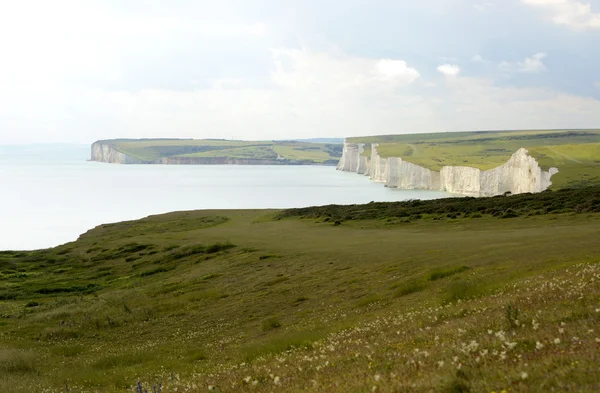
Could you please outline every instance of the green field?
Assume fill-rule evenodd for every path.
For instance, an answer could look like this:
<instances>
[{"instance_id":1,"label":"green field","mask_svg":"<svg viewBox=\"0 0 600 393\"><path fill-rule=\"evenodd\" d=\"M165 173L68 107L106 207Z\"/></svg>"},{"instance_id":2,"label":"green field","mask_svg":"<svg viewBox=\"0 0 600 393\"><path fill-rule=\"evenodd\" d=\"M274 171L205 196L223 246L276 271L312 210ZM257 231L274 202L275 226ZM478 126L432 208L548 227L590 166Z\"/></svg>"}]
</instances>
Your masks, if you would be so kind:
<instances>
[{"instance_id":1,"label":"green field","mask_svg":"<svg viewBox=\"0 0 600 393\"><path fill-rule=\"evenodd\" d=\"M139 380L145 390L162 383L162 392L373 392L481 392L598 391L600 363L600 187L504 197L454 199L296 209L287 211L267 210L178 212L130 222L102 225L82 235L78 241L47 250L0 252L0 392L67 392L100 392L133 392Z\"/></svg>"},{"instance_id":2,"label":"green field","mask_svg":"<svg viewBox=\"0 0 600 393\"><path fill-rule=\"evenodd\" d=\"M133 140L120 139L114 140L98 141L110 145L123 153L142 160L150 162L164 158L189 157L223 157L243 159L278 160L284 160L307 163L335 165L341 156L342 148L341 144L325 143L316 143L289 141L245 141L208 139L204 140L180 139L147 139Z\"/></svg>"},{"instance_id":3,"label":"green field","mask_svg":"<svg viewBox=\"0 0 600 393\"><path fill-rule=\"evenodd\" d=\"M528 149L530 154L537 159L543 169L547 170L551 167L557 167L560 172L552 177L553 188L573 187L588 184L600 184L600 130L530 130L522 131L454 132L450 133L396 135L351 138L347 140L357 143L380 143L378 151L382 157L400 157L409 162L434 170L439 170L444 166L469 166L487 170L503 164L521 147ZM370 148L366 148L366 154L370 155Z\"/></svg>"}]
</instances>

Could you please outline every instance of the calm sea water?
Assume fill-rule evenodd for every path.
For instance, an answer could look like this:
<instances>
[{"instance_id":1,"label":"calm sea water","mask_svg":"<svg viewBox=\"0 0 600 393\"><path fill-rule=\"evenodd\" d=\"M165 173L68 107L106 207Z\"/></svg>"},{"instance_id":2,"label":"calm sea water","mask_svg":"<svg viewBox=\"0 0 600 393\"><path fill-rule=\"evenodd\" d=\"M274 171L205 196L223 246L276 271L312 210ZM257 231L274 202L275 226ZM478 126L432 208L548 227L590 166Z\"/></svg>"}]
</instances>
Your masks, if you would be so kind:
<instances>
[{"instance_id":1,"label":"calm sea water","mask_svg":"<svg viewBox=\"0 0 600 393\"><path fill-rule=\"evenodd\" d=\"M278 208L299 207L314 205L367 203L371 201L397 201L411 199L433 199L449 195L439 192L396 190L371 182L365 177L337 171L332 167L304 166L189 166L117 165L88 162L89 146L77 145L36 145L32 146L0 146L0 250L21 250L51 247L77 239L78 235L99 224L141 218L149 215L181 210L210 209Z\"/></svg>"}]
</instances>

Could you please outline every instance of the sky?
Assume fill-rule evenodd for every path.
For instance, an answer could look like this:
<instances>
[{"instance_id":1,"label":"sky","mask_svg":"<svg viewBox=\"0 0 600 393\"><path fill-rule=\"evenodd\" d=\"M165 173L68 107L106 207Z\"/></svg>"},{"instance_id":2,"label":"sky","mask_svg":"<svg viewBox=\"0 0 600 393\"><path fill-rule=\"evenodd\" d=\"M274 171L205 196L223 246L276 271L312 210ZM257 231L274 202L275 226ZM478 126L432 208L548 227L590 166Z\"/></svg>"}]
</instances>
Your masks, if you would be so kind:
<instances>
[{"instance_id":1,"label":"sky","mask_svg":"<svg viewBox=\"0 0 600 393\"><path fill-rule=\"evenodd\" d=\"M19 0L0 4L0 145L43 142L90 143L98 139L156 137L244 139L248 140L351 136L469 130L572 128L600 128L600 23L600 0L285 0L102 0Z\"/></svg>"}]
</instances>

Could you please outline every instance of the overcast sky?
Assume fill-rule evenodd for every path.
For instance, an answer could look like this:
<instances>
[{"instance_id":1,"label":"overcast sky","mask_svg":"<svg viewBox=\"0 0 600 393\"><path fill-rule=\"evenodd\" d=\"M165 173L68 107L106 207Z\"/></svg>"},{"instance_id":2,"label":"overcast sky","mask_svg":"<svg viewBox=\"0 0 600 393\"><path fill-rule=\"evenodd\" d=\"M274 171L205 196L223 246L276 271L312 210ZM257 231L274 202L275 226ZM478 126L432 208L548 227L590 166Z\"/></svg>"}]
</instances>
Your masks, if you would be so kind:
<instances>
[{"instance_id":1,"label":"overcast sky","mask_svg":"<svg viewBox=\"0 0 600 393\"><path fill-rule=\"evenodd\" d=\"M89 143L99 139L122 137L172 137L262 139L324 137L463 130L542 128L591 128L600 126L600 0L279 0L116 0L112 1L20 0L0 4L0 144L43 142Z\"/></svg>"}]
</instances>

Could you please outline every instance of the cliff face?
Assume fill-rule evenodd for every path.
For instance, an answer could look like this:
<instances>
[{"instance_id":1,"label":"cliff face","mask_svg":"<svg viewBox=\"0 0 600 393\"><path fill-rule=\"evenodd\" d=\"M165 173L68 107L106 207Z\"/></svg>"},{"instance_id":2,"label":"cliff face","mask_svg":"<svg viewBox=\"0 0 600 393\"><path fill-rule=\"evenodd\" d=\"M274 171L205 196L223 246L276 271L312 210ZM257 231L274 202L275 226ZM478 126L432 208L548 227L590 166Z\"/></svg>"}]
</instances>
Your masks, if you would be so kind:
<instances>
[{"instance_id":1,"label":"cliff face","mask_svg":"<svg viewBox=\"0 0 600 393\"><path fill-rule=\"evenodd\" d=\"M91 151L91 160L94 161L111 163L124 164L141 164L144 162L139 159L125 154L115 149L112 145L97 142L92 144Z\"/></svg>"},{"instance_id":2,"label":"cliff face","mask_svg":"<svg viewBox=\"0 0 600 393\"><path fill-rule=\"evenodd\" d=\"M476 168L463 166L445 166L438 172L408 162L398 157L382 158L378 153L378 144L373 144L370 158L361 155L365 145L345 142L342 158L338 166L338 170L368 174L373 181L382 182L388 187L407 189L417 189L441 191L472 196L489 196L498 195L508 192L515 194L529 192L533 193L544 191L552 184L550 178L559 171L554 167L546 172L541 169L535 158L529 156L527 149L521 148L504 164L488 171L483 171Z\"/></svg>"}]
</instances>

